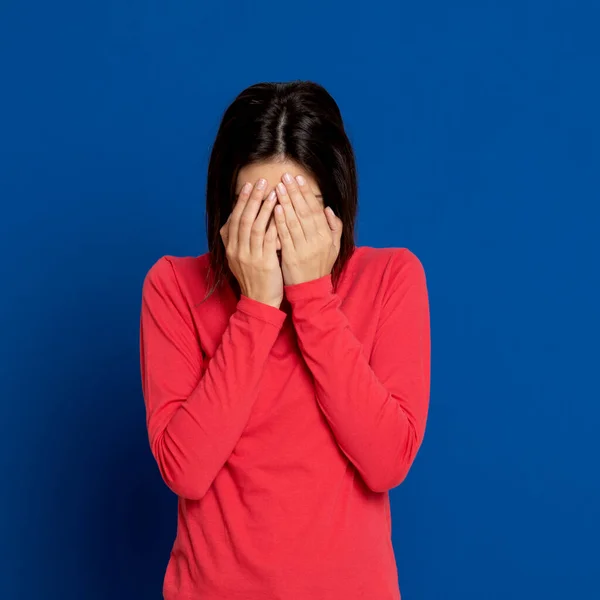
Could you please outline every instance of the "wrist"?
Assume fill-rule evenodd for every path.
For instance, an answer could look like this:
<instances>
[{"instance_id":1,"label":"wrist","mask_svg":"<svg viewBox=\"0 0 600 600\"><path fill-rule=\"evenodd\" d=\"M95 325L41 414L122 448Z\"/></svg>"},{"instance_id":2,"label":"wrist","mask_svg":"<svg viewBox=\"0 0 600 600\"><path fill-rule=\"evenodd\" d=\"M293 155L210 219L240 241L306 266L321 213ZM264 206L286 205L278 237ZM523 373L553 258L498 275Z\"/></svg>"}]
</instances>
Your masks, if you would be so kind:
<instances>
[{"instance_id":1,"label":"wrist","mask_svg":"<svg viewBox=\"0 0 600 600\"><path fill-rule=\"evenodd\" d=\"M259 295L247 293L242 293L242 295L250 299L263 304L279 309L282 303L283 299L283 295L275 298L270 297L266 297Z\"/></svg>"}]
</instances>

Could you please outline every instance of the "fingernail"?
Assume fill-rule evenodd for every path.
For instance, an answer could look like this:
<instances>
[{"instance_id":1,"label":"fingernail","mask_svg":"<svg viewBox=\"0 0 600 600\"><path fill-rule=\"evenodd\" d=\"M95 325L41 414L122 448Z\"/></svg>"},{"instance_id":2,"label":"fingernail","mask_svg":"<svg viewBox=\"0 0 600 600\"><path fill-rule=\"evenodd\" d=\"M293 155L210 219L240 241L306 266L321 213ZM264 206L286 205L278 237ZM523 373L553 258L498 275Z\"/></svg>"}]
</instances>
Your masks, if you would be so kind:
<instances>
[{"instance_id":1,"label":"fingernail","mask_svg":"<svg viewBox=\"0 0 600 600\"><path fill-rule=\"evenodd\" d=\"M302 175L298 175L297 177L296 175L296 179L299 185L301 185L301 186L305 184L305 180L303 176Z\"/></svg>"},{"instance_id":2,"label":"fingernail","mask_svg":"<svg viewBox=\"0 0 600 600\"><path fill-rule=\"evenodd\" d=\"M285 173L283 176L283 180L287 183L291 183L292 182L292 178L290 174L289 173Z\"/></svg>"},{"instance_id":3,"label":"fingernail","mask_svg":"<svg viewBox=\"0 0 600 600\"><path fill-rule=\"evenodd\" d=\"M247 193L251 190L252 186L249 182L246 182L242 188L241 191L243 193Z\"/></svg>"},{"instance_id":4,"label":"fingernail","mask_svg":"<svg viewBox=\"0 0 600 600\"><path fill-rule=\"evenodd\" d=\"M257 185L256 184L257 189L262 189L265 187L266 183L266 179L262 178L258 180Z\"/></svg>"}]
</instances>

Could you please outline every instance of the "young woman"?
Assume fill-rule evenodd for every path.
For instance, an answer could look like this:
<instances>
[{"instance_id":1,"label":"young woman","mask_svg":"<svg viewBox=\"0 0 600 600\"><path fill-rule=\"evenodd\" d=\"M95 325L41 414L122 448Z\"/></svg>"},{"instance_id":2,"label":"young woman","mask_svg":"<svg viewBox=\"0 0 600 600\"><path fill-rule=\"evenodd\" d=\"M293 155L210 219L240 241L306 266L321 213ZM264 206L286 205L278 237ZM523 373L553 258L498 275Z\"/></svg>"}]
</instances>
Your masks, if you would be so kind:
<instances>
[{"instance_id":1,"label":"young woman","mask_svg":"<svg viewBox=\"0 0 600 600\"><path fill-rule=\"evenodd\" d=\"M210 157L206 195L208 252L197 257L164 256L151 267L144 282L141 317L141 369L150 446L166 485L179 497L177 533L162 589L166 600L398 600L400 596L391 533L389 490L403 482L424 437L430 390L430 325L426 278L420 261L409 249L354 246L357 185L354 155L337 104L322 86L311 82L259 83L241 92L224 114Z\"/></svg>"}]
</instances>

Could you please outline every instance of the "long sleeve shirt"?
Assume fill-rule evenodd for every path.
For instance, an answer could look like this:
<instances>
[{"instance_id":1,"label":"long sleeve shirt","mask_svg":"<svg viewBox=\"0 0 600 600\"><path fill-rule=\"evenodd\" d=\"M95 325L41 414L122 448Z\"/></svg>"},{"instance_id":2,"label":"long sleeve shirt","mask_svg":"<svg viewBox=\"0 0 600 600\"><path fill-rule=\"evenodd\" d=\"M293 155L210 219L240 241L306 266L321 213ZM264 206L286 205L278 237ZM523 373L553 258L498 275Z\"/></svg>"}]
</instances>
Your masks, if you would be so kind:
<instances>
[{"instance_id":1,"label":"long sleeve shirt","mask_svg":"<svg viewBox=\"0 0 600 600\"><path fill-rule=\"evenodd\" d=\"M228 283L203 301L207 288L208 253L195 257L162 256L150 269L143 283L141 318L141 371L150 447L165 483L179 498L177 533L164 579L163 593L166 600L308 600L400 600L397 570L391 538L391 517L388 491L404 481L423 439L428 411L430 384L430 326L428 296L424 269L417 256L407 249L358 246L346 264L334 292L331 275L284 287L285 303L279 309L236 293Z\"/></svg>"}]
</instances>

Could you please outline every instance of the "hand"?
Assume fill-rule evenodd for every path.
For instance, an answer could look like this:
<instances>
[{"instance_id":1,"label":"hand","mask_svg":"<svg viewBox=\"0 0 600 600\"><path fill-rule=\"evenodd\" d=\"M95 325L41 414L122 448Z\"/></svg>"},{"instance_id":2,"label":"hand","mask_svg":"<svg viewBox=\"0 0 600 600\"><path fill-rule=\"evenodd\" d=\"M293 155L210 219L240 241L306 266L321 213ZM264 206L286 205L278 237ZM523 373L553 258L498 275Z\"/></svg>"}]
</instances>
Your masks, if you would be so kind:
<instances>
[{"instance_id":1,"label":"hand","mask_svg":"<svg viewBox=\"0 0 600 600\"><path fill-rule=\"evenodd\" d=\"M276 195L274 191L262 202L267 182L261 178L254 186L248 183L242 189L232 212L227 221L220 230L221 237L225 246L229 267L239 283L242 294L257 301L279 308L283 299L283 278L276 250L277 230L274 222L268 223L276 202Z\"/></svg>"},{"instance_id":2,"label":"hand","mask_svg":"<svg viewBox=\"0 0 600 600\"><path fill-rule=\"evenodd\" d=\"M292 285L316 279L331 273L334 264L339 254L343 223L328 206L325 211L315 197L305 180L301 183L292 178L287 182L285 173L282 181L276 186L278 202L274 212L274 219L282 248L281 254L282 260L281 266L285 285Z\"/></svg>"}]
</instances>

